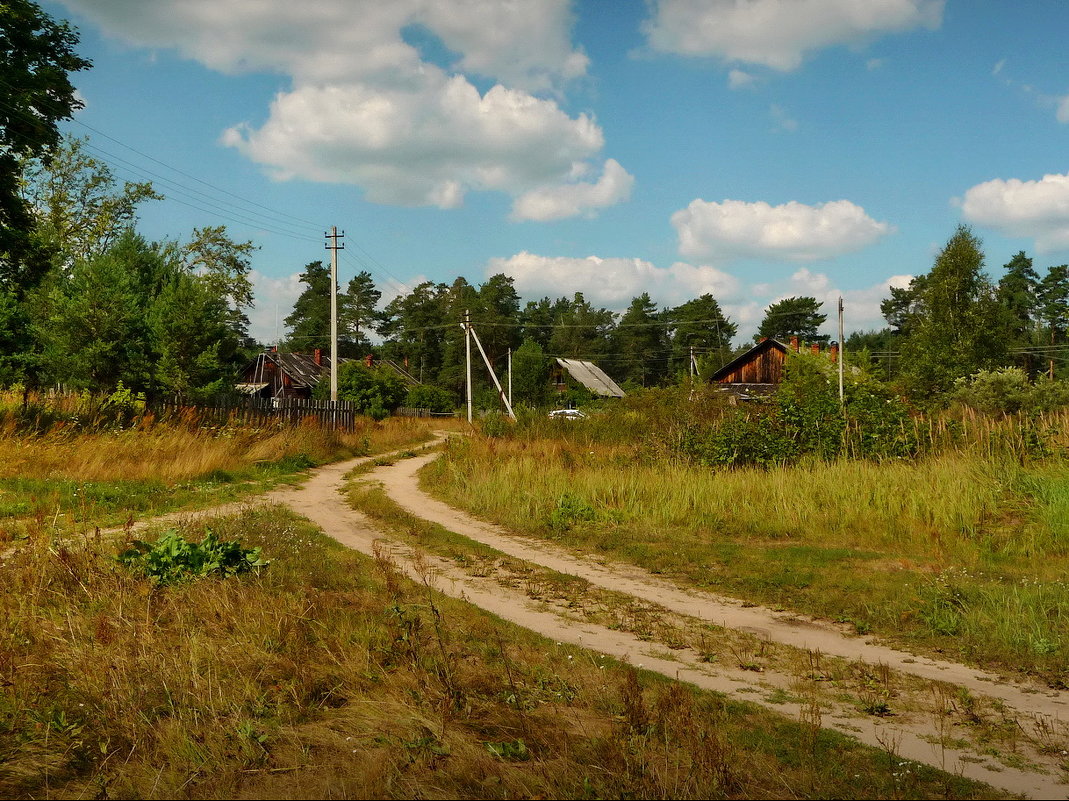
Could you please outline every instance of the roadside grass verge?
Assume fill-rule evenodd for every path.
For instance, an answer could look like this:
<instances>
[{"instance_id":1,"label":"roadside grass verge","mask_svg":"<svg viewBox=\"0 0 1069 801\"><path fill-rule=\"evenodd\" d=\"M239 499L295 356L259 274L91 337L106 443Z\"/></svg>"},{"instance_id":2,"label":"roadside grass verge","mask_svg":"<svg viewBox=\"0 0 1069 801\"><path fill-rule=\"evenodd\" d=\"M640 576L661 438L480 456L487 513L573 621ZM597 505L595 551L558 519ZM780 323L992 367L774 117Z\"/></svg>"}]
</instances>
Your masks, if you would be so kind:
<instances>
[{"instance_id":1,"label":"roadside grass verge","mask_svg":"<svg viewBox=\"0 0 1069 801\"><path fill-rule=\"evenodd\" d=\"M719 672L748 671L788 676L790 690L775 689L764 696L769 703L798 702L817 712L845 705L863 726L872 717L896 716L933 720L938 731L955 731L956 744L1011 767L1029 767L1028 751L1057 756L1069 745L1064 731L1057 732L1044 721L1016 717L1000 702L973 696L967 690L874 665L776 643L749 631L728 629L592 583L580 577L562 573L512 557L433 522L418 517L396 504L373 479L361 480L358 474L346 491L350 504L375 520L379 528L396 541L450 559L472 577L490 579L506 589L518 590L554 613L581 624L592 624L627 632L647 642L663 645L667 656L688 651L700 662L717 664ZM1063 769L1069 773L1069 761L1063 760Z\"/></svg>"},{"instance_id":2,"label":"roadside grass verge","mask_svg":"<svg viewBox=\"0 0 1069 801\"><path fill-rule=\"evenodd\" d=\"M295 481L306 468L334 460L376 453L423 442L431 437L431 426L413 419L397 418L377 423L369 419L353 432L334 431L311 423L294 427L262 429L233 426L193 426L147 423L134 428L99 431L81 431L64 426L39 434L26 434L11 426L0 430L0 542L25 535L31 527L45 524L65 530L72 525L121 525L127 520L187 508L201 508L262 492L282 482Z\"/></svg>"},{"instance_id":3,"label":"roadside grass verge","mask_svg":"<svg viewBox=\"0 0 1069 801\"><path fill-rule=\"evenodd\" d=\"M620 448L553 440L471 438L450 441L445 457L424 468L423 486L446 501L511 529L633 563L682 582L772 606L854 623L860 633L876 635L903 648L933 652L996 670L1037 674L1057 688L1069 684L1069 587L1064 579L1069 565L1069 471L1060 459L1025 463L1008 458L952 452L911 462L811 461L792 467L714 471L680 462L621 458Z\"/></svg>"},{"instance_id":4,"label":"roadside grass verge","mask_svg":"<svg viewBox=\"0 0 1069 801\"><path fill-rule=\"evenodd\" d=\"M404 578L385 559L371 560L341 547L283 508L271 508L199 523L181 533L198 540L209 526L217 536L261 549L270 566L239 578L203 579L160 588L115 562L116 544L91 538L78 545L57 544L43 531L33 532L26 546L0 561L0 697L0 794L12 798L410 797L671 797L675 798L834 797L991 798L999 793L921 765L902 766L890 752L867 748L845 737L644 673L581 649L555 644Z\"/></svg>"}]
</instances>

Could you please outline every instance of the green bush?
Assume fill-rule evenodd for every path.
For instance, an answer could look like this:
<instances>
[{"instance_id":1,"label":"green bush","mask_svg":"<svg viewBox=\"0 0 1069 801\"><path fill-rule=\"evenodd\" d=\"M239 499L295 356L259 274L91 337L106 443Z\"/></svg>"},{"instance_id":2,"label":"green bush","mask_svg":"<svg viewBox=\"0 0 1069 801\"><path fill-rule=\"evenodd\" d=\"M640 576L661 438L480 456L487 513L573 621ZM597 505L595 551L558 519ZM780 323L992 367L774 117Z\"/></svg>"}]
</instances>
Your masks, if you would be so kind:
<instances>
[{"instance_id":1,"label":"green bush","mask_svg":"<svg viewBox=\"0 0 1069 801\"><path fill-rule=\"evenodd\" d=\"M403 403L408 393L407 387L402 378L390 370L370 368L359 362L347 362L338 368L338 399L355 402L358 411L371 417L376 420L381 420L387 417ZM321 398L329 397L329 386L327 381L320 381L313 393L314 397Z\"/></svg>"},{"instance_id":2,"label":"green bush","mask_svg":"<svg viewBox=\"0 0 1069 801\"><path fill-rule=\"evenodd\" d=\"M204 538L200 543L189 542L179 535L175 529L165 531L153 544L136 539L131 543L132 547L116 556L120 563L142 573L161 586L200 577L213 576L224 577L244 573L270 563L261 558L261 548L245 549L237 541L220 541L209 528Z\"/></svg>"},{"instance_id":3,"label":"green bush","mask_svg":"<svg viewBox=\"0 0 1069 801\"><path fill-rule=\"evenodd\" d=\"M458 401L454 393L439 387L424 385L419 385L408 390L404 405L411 408L427 409L434 413L447 413L454 412L458 406Z\"/></svg>"},{"instance_id":4,"label":"green bush","mask_svg":"<svg viewBox=\"0 0 1069 801\"><path fill-rule=\"evenodd\" d=\"M1069 385L1042 376L1033 384L1023 369L1012 367L995 370L982 370L966 378L957 379L951 397L966 406L988 414L1013 414L1019 412L1042 412L1069 405Z\"/></svg>"}]
</instances>

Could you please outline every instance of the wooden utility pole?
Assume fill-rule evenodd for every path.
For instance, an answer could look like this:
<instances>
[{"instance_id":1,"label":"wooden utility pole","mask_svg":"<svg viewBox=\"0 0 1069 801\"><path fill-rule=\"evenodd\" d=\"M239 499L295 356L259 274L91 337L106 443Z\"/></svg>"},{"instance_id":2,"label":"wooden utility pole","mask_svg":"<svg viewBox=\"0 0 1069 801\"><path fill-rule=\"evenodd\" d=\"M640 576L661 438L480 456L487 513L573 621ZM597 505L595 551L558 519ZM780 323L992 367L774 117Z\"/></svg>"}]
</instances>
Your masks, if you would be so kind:
<instances>
[{"instance_id":1,"label":"wooden utility pole","mask_svg":"<svg viewBox=\"0 0 1069 801\"><path fill-rule=\"evenodd\" d=\"M331 251L330 328L331 347L330 352L331 363L330 368L330 400L335 403L338 399L338 383L337 379L338 359L337 293L338 283L337 251L344 248L344 244L338 245L338 239L345 236L343 231L340 235L333 225L330 233L324 236L331 241L324 247Z\"/></svg>"},{"instance_id":2,"label":"wooden utility pole","mask_svg":"<svg viewBox=\"0 0 1069 801\"><path fill-rule=\"evenodd\" d=\"M467 401L467 419L470 425L473 421L472 382L471 365L471 333L470 310L465 310L463 326L465 330L466 358L466 379Z\"/></svg>"},{"instance_id":3,"label":"wooden utility pole","mask_svg":"<svg viewBox=\"0 0 1069 801\"><path fill-rule=\"evenodd\" d=\"M845 358L844 335L844 308L842 296L838 302L838 335L839 339L838 366L838 385L840 404L844 403L844 364Z\"/></svg>"}]
</instances>

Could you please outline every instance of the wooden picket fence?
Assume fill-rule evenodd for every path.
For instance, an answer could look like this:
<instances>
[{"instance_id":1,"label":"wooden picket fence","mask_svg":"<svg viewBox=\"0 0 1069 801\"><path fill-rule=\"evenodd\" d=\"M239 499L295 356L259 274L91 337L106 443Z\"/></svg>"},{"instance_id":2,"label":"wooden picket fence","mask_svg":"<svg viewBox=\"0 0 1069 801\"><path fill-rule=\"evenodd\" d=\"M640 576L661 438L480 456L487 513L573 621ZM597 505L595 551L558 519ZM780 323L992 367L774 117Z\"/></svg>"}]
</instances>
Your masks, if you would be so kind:
<instances>
[{"instance_id":1,"label":"wooden picket fence","mask_svg":"<svg viewBox=\"0 0 1069 801\"><path fill-rule=\"evenodd\" d=\"M189 406L167 403L153 404L153 412L159 418L178 417L192 421L194 417L199 425L232 425L237 424L260 427L280 424L299 425L308 418L315 418L321 426L350 431L354 430L360 416L354 402L295 398L239 398Z\"/></svg>"}]
</instances>

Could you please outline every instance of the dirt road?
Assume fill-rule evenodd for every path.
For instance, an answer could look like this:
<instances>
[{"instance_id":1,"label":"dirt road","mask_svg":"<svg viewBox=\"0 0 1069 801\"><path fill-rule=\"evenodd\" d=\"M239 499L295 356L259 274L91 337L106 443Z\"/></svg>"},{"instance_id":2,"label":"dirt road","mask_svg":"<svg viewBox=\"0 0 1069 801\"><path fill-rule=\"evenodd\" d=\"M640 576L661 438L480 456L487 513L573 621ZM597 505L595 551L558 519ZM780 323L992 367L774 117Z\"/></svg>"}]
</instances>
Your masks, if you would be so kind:
<instances>
[{"instance_id":1,"label":"dirt road","mask_svg":"<svg viewBox=\"0 0 1069 801\"><path fill-rule=\"evenodd\" d=\"M954 663L920 658L849 634L827 622L791 616L706 593L688 591L631 566L608 564L510 533L451 508L419 491L416 472L437 454L431 453L373 469L359 480L380 483L392 499L413 514L489 546L511 557L585 579L597 586L655 603L666 609L723 627L757 633L768 641L866 663L937 682L952 684L1001 703L1023 728L1035 724L1048 731L1063 731L1069 694L1009 683L1000 677ZM418 551L384 537L369 518L349 507L341 495L347 473L367 458L317 468L303 486L272 491L252 503L281 503L311 520L339 542L367 554L386 551L400 570L417 581L426 581L442 592L477 605L501 617L557 641L578 645L672 677L798 718L804 705L783 698L796 696L801 677L767 671L757 674L726 664L707 664L694 651L669 649L663 644L575 619L535 601L519 589L504 587L493 579L466 573L456 562ZM1064 754L1022 745L1012 766L964 746L959 732L948 732L945 717L905 714L889 719L860 714L856 706L822 699L821 725L893 753L902 763L921 762L1033 798L1069 798L1069 787L1062 781Z\"/></svg>"}]
</instances>

